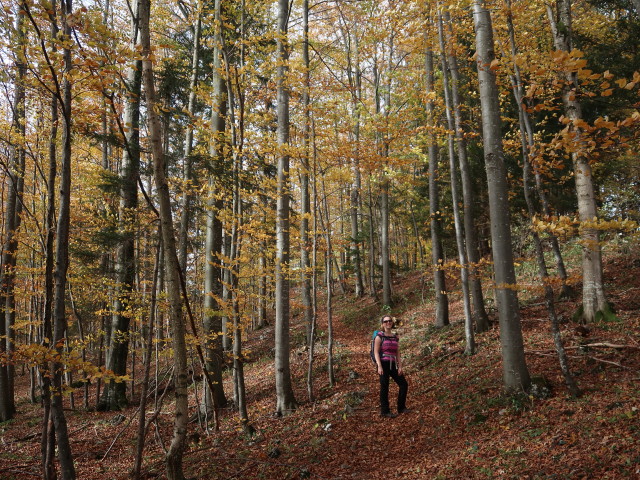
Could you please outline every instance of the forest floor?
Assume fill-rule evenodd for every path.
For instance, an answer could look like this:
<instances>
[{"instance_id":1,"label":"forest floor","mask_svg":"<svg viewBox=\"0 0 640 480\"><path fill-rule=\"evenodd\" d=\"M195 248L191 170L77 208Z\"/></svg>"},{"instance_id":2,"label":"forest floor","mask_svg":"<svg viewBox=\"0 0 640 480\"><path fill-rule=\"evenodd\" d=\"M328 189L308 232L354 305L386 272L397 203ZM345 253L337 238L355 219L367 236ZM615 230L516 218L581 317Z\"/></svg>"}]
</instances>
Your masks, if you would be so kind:
<instances>
[{"instance_id":1,"label":"forest floor","mask_svg":"<svg viewBox=\"0 0 640 480\"><path fill-rule=\"evenodd\" d=\"M378 377L369 358L369 341L381 311L372 299L339 298L335 303L333 325L336 384L329 387L326 363L327 318L319 315L319 340L315 362L314 403L308 400L306 378L309 357L303 347L304 332L299 315L293 315L291 365L298 408L290 416L274 417L273 327L249 333L246 347L251 350L245 371L250 422L257 432L255 436L245 435L232 408L222 411L219 431L204 431L195 420L190 426L184 464L186 477L200 479L499 479L640 479L640 257L626 255L607 258L605 269L609 297L615 307L619 321L599 322L582 329L570 319L576 308L575 301L560 301L557 307L563 321L561 327L572 370L584 395L572 399L565 388L551 338L548 318L541 297L522 300L522 319L527 365L533 377L548 384L548 395L507 395L503 393L498 324L477 336L478 350L474 356L463 355L464 337L460 302L452 303L450 327L434 330L432 305L421 302L421 278L414 274L396 276L393 288L399 305L393 313L402 320L401 335L405 370L410 385L408 403L411 411L392 419L381 419L378 406ZM137 397L130 407L118 414L78 409L66 411L78 479L126 479L132 466L136 439ZM0 479L39 479L39 445L41 408L28 401L26 377L18 376L20 392L16 420L0 425ZM172 404L167 398L158 417L158 427L150 428L144 459L144 478L164 478L162 443L167 444L171 434ZM196 403L193 384L189 401L195 416ZM76 392L76 406L81 405L80 392ZM153 404L148 408L147 419L153 414ZM299 306L293 301L293 311L299 314ZM392 383L391 399L397 391ZM233 389L227 380L227 393Z\"/></svg>"}]
</instances>

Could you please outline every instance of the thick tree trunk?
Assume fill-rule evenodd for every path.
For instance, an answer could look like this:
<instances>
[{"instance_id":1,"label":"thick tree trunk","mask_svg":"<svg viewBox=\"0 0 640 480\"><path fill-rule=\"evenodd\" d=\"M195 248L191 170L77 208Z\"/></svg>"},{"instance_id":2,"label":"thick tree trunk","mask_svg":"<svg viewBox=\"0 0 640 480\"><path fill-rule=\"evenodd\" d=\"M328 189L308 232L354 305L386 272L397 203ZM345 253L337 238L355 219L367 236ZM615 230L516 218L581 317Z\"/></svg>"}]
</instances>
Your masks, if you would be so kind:
<instances>
[{"instance_id":1,"label":"thick tree trunk","mask_svg":"<svg viewBox=\"0 0 640 480\"><path fill-rule=\"evenodd\" d=\"M490 67L495 57L492 26L489 11L485 9L482 0L474 0L473 11L476 34L477 62L482 112L483 141L489 198L489 204L491 224L491 235L495 281L495 292L499 315L503 365L503 379L506 390L511 391L529 390L530 378L525 359L518 299L516 289L516 277L513 263L507 178L501 139L501 122L498 92L495 73Z\"/></svg>"},{"instance_id":2,"label":"thick tree trunk","mask_svg":"<svg viewBox=\"0 0 640 480\"><path fill-rule=\"evenodd\" d=\"M20 226L24 182L25 158L24 140L25 130L25 88L24 81L26 72L25 55L24 11L22 6L19 6L16 19L15 57L13 112L12 127L12 146L10 152L9 170L7 174L6 200L4 206L5 219L0 278L0 357L7 355L10 360L15 336L14 326L15 320L15 295L14 291L18 243L16 234ZM14 370L12 362L2 363L0 365L0 421L7 421L15 415Z\"/></svg>"},{"instance_id":3,"label":"thick tree trunk","mask_svg":"<svg viewBox=\"0 0 640 480\"><path fill-rule=\"evenodd\" d=\"M216 0L214 4L214 20L216 27L213 55L213 76L212 135L210 154L213 162L209 179L209 199L207 203L204 280L204 333L207 339L205 346L207 369L214 381L215 391L211 393L205 385L204 408L207 413L211 410L217 416L217 409L225 407L227 403L222 380L222 371L224 365L222 339L222 321L219 302L222 294L220 256L222 244L222 224L218 214L224 205L216 189L220 187L216 175L224 169L227 97L224 79L221 75L222 39L221 0Z\"/></svg>"},{"instance_id":4,"label":"thick tree trunk","mask_svg":"<svg viewBox=\"0 0 640 480\"><path fill-rule=\"evenodd\" d=\"M439 197L438 153L435 137L434 98L435 94L434 81L433 50L428 46L425 59L427 102L426 106L428 127L427 142L429 165L429 197L432 264L434 279L434 288L436 299L436 311L435 326L440 328L449 324L448 296L446 290L446 279L443 267L444 261L441 234L442 230Z\"/></svg>"},{"instance_id":5,"label":"thick tree trunk","mask_svg":"<svg viewBox=\"0 0 640 480\"><path fill-rule=\"evenodd\" d=\"M126 88L128 93L125 106L124 123L128 127L125 136L125 148L123 152L120 175L120 189L119 226L121 241L118 249L116 265L116 287L111 322L109 349L107 356L107 368L119 376L126 375L129 347L129 328L131 316L130 308L135 287L136 269L135 246L135 220L138 203L138 190L137 186L140 164L140 100L142 80L141 60L134 60L127 70ZM100 408L107 410L118 410L127 405L126 382L111 380L104 385ZM132 49L136 47L139 39L138 18L139 5L135 4L132 21L131 42Z\"/></svg>"},{"instance_id":6,"label":"thick tree trunk","mask_svg":"<svg viewBox=\"0 0 640 480\"><path fill-rule=\"evenodd\" d=\"M175 386L175 411L173 435L166 457L167 476L169 480L184 480L182 461L185 447L188 421L187 371L187 353L185 337L186 332L182 310L182 299L179 268L168 184L165 175L164 148L163 150L160 120L156 111L156 98L152 62L150 58L151 52L149 23L150 17L150 0L140 0L140 32L143 61L143 81L148 111L148 121L155 182L158 194L162 240L163 244L169 315L172 338Z\"/></svg>"},{"instance_id":7,"label":"thick tree trunk","mask_svg":"<svg viewBox=\"0 0 640 480\"><path fill-rule=\"evenodd\" d=\"M578 204L579 219L581 223L580 230L583 255L583 297L582 320L587 323L595 321L597 313L608 311L609 307L606 300L603 278L601 247L599 241L599 230L592 225L597 223L598 215L591 166L585 154L581 153L582 131L577 125L582 119L582 107L577 94L579 88L577 72L568 70L565 74L565 84L562 94L566 117L572 122L566 127L571 143L570 147ZM571 0L557 0L555 4L555 12L548 3L547 10L556 49L567 52L572 51L572 29Z\"/></svg>"},{"instance_id":8,"label":"thick tree trunk","mask_svg":"<svg viewBox=\"0 0 640 480\"><path fill-rule=\"evenodd\" d=\"M289 5L288 0L278 0L278 34L277 46L278 56L277 79L277 141L279 148L278 157L276 231L275 297L276 305L275 332L275 347L276 413L280 415L288 414L297 407L292 387L289 355L290 351L289 327L290 305L289 291L290 285L289 279L290 227L289 155L286 150L289 145L289 92L286 83L288 72L288 44L287 40Z\"/></svg>"}]
</instances>

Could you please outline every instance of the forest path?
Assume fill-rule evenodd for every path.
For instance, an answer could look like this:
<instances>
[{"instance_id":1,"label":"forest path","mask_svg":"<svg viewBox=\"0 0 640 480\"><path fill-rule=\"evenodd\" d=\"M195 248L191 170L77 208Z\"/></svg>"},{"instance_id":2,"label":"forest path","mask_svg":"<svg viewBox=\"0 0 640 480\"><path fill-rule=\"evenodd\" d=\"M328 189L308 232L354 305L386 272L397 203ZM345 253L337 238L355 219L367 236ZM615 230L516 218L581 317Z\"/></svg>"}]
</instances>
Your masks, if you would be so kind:
<instances>
[{"instance_id":1,"label":"forest path","mask_svg":"<svg viewBox=\"0 0 640 480\"><path fill-rule=\"evenodd\" d=\"M446 415L438 404L434 387L438 379L426 374L418 356L405 350L409 345L409 337L422 335L414 327L428 325L433 314L431 305L424 305L412 313L412 319L398 329L404 361L405 375L409 383L407 406L411 411L391 419L381 417L379 406L379 377L370 359L370 341L373 330L361 325L354 325L340 317L334 319L334 340L337 346L334 352L339 359L341 368L338 382L347 384L345 389L339 389L344 410L343 420L332 425L326 435L326 455L321 464L321 472L315 467L313 471L323 478L403 478L432 478L433 467L440 468L449 461L456 461L456 451L466 449L448 434L444 439L439 434L442 422L439 418ZM397 408L397 385L392 381L389 395L392 412ZM410 343L420 348L414 337ZM375 325L378 320L372 320L366 324ZM367 301L363 300L363 310L367 310L366 305Z\"/></svg>"}]
</instances>

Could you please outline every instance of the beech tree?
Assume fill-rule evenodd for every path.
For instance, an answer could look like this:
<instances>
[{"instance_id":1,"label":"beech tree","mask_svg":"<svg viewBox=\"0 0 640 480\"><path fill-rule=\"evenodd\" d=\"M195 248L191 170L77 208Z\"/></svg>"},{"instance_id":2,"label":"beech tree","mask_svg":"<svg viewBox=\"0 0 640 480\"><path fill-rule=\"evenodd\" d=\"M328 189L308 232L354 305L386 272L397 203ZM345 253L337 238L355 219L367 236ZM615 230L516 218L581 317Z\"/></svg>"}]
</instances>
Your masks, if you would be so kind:
<instances>
[{"instance_id":1,"label":"beech tree","mask_svg":"<svg viewBox=\"0 0 640 480\"><path fill-rule=\"evenodd\" d=\"M507 182L501 136L501 123L497 84L495 71L491 67L495 59L492 22L490 15L482 0L474 0L473 12L476 35L476 58L482 114L482 127L485 165L489 195L489 204L491 220L491 237L495 282L495 293L498 309L503 367L503 379L505 388L512 391L527 390L530 385L530 378L525 359L518 299L516 289L517 282L514 269Z\"/></svg>"},{"instance_id":2,"label":"beech tree","mask_svg":"<svg viewBox=\"0 0 640 480\"><path fill-rule=\"evenodd\" d=\"M205 393L205 411L226 406L227 402L222 382L223 355L222 340L222 321L219 302L222 294L220 256L222 244L222 224L220 218L220 211L223 205L221 195L218 189L220 185L217 174L223 170L226 138L225 140L226 129L227 93L222 73L222 29L221 12L222 4L220 0L214 2L214 35L212 81L213 88L211 122L213 131L209 151L211 158L208 181L209 195L207 200L204 278L204 327L207 364L206 368L211 374L214 381L215 392Z\"/></svg>"},{"instance_id":3,"label":"beech tree","mask_svg":"<svg viewBox=\"0 0 640 480\"><path fill-rule=\"evenodd\" d=\"M188 420L187 373L187 350L185 337L186 331L182 310L183 306L180 276L169 190L165 174L165 162L160 121L156 110L157 106L153 70L153 55L149 28L150 16L150 0L141 0L139 17L144 89L148 111L149 133L153 163L154 177L158 194L159 209L167 293L169 304L169 316L172 338L174 369L175 399L175 411L173 437L166 455L167 476L169 480L184 480L182 461L186 440Z\"/></svg>"},{"instance_id":4,"label":"beech tree","mask_svg":"<svg viewBox=\"0 0 640 480\"><path fill-rule=\"evenodd\" d=\"M26 68L25 59L26 35L24 30L25 20L24 10L20 1L13 33L15 37L13 95L12 110L12 146L10 150L9 169L6 173L7 180L5 206L4 234L2 244L2 254L0 268L0 358L7 354L10 359L15 339L15 293L14 289L18 242L17 233L21 223L21 214L23 198L25 163L25 83ZM2 362L0 366L0 421L10 420L15 413L14 371L13 364Z\"/></svg>"},{"instance_id":5,"label":"beech tree","mask_svg":"<svg viewBox=\"0 0 640 480\"><path fill-rule=\"evenodd\" d=\"M447 137L450 177L450 184L455 233L461 276L461 285L465 323L465 335L466 339L465 354L475 354L475 344L471 311L469 284L469 274L467 254L464 237L464 230L459 208L460 198L458 186L455 149L454 144L454 133L457 129L453 117L453 104L450 91L449 66L444 39L444 32L442 12L438 16L438 35L440 44L443 79L443 87L448 130Z\"/></svg>"},{"instance_id":6,"label":"beech tree","mask_svg":"<svg viewBox=\"0 0 640 480\"><path fill-rule=\"evenodd\" d=\"M446 289L446 281L445 272L443 268L444 260L441 237L442 233L439 194L438 158L435 131L434 97L435 96L434 81L433 49L428 44L425 59L427 104L426 102L428 132L427 137L428 161L430 224L432 260L432 266L434 278L433 282L436 302L435 326L443 327L449 324L449 318L448 297Z\"/></svg>"},{"instance_id":7,"label":"beech tree","mask_svg":"<svg viewBox=\"0 0 640 480\"><path fill-rule=\"evenodd\" d=\"M579 123L583 121L581 104L579 98L579 84L576 70L567 68L564 72L566 82L561 93L566 115L570 122L566 127L567 135L572 145L568 146L572 160L578 204L583 255L582 269L583 273L583 294L582 315L583 321L589 323L594 321L598 313L602 314L610 311L605 295L602 265L602 256L597 225L598 213L596 204L592 169L583 147L582 130ZM547 10L556 49L568 55L572 50L572 17L570 0L557 0L554 5L547 4Z\"/></svg>"},{"instance_id":8,"label":"beech tree","mask_svg":"<svg viewBox=\"0 0 640 480\"><path fill-rule=\"evenodd\" d=\"M124 117L123 121L127 128L125 133L123 154L120 169L120 202L118 213L120 244L117 251L115 268L116 274L116 286L110 330L109 348L106 364L108 369L118 376L126 376L129 350L129 328L133 310L136 270L135 248L136 236L135 228L136 210L138 206L138 183L140 164L140 104L142 77L142 62L138 59L134 59L127 69L125 84L126 98ZM127 404L126 389L127 384L123 381L112 379L105 384L100 407L107 410L118 410ZM131 47L134 51L139 42L139 3L135 3L131 20Z\"/></svg>"},{"instance_id":9,"label":"beech tree","mask_svg":"<svg viewBox=\"0 0 640 480\"><path fill-rule=\"evenodd\" d=\"M275 323L275 344L276 412L281 415L288 414L297 407L292 387L289 357L290 347L289 333L290 309L290 282L289 278L290 260L290 203L289 154L287 150L289 143L289 92L287 84L289 49L287 38L289 11L288 0L278 0L277 73L277 134L278 154L276 242L275 287L276 316Z\"/></svg>"}]
</instances>

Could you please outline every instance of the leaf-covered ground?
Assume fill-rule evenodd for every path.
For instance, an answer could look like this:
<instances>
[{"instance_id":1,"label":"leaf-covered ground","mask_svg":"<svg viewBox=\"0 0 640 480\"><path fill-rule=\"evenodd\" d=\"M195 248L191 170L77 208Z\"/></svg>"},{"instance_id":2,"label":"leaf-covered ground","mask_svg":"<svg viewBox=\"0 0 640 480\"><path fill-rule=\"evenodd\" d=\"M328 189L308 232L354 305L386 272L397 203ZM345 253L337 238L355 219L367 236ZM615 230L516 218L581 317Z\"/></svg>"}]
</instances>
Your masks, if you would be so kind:
<instances>
[{"instance_id":1,"label":"leaf-covered ground","mask_svg":"<svg viewBox=\"0 0 640 480\"><path fill-rule=\"evenodd\" d=\"M220 432L202 430L196 420L190 425L189 444L184 461L187 477L201 479L340 479L396 478L401 479L607 479L640 478L640 259L626 255L609 260L606 266L609 294L620 321L602 322L581 330L570 318L576 307L575 301L562 301L557 306L563 320L562 331L573 371L584 396L575 400L567 396L552 345L545 308L539 297L522 300L523 327L529 370L539 383L546 383L550 391L538 395L505 396L502 391L498 325L477 336L478 354L464 357L461 305L453 304L450 328L434 330L432 306L421 302L422 280L416 275L398 276L393 287L399 301L398 316L404 321L400 331L410 389L408 402L411 412L392 419L381 419L378 414L378 378L368 356L369 338L380 311L372 300L337 299L333 324L336 385L329 388L326 367L326 316L319 315L320 342L315 362L314 403L308 400L306 381L307 353L302 347L303 327L293 318L292 345L292 368L299 407L292 415L276 419L272 413L275 407L272 338L272 327L250 333L246 346L252 351L245 370L250 419L258 434L250 438L244 435L232 409L222 411ZM79 479L126 479L132 466L137 420L137 396L131 407L120 414L77 410L66 412ZM20 376L17 420L0 425L0 479L38 478L41 408L27 401L27 376ZM152 426L147 437L144 468L145 478L164 478L162 442L167 443L171 435L172 405L165 402L156 427ZM192 385L191 404L195 419L195 397ZM76 405L81 405L81 392L76 392ZM147 418L154 412L151 403Z\"/></svg>"}]
</instances>

